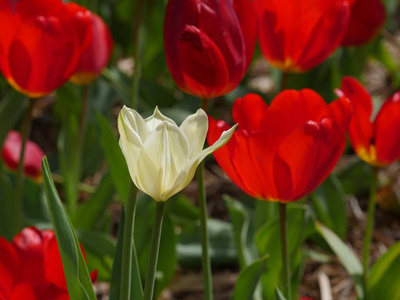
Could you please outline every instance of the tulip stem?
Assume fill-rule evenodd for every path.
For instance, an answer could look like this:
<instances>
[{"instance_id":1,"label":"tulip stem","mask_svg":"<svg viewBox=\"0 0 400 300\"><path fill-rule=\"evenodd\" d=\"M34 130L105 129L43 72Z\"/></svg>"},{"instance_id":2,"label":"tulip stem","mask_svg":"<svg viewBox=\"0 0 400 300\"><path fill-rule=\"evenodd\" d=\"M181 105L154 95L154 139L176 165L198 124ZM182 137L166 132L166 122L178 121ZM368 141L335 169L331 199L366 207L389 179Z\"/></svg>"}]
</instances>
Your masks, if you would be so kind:
<instances>
[{"instance_id":1,"label":"tulip stem","mask_svg":"<svg viewBox=\"0 0 400 300\"><path fill-rule=\"evenodd\" d=\"M23 196L24 174L24 160L26 145L28 138L30 134L32 121L32 114L35 102L35 99L28 98L29 103L24 119L21 131L22 141L20 152L20 156L16 175L15 194L15 222L14 233L17 234L22 227L23 215Z\"/></svg>"},{"instance_id":2,"label":"tulip stem","mask_svg":"<svg viewBox=\"0 0 400 300\"><path fill-rule=\"evenodd\" d=\"M131 280L132 276L140 279L140 275L137 257L136 248L134 242L134 224L136 208L137 194L137 189L135 185L131 184L127 201L126 200L125 219L123 237L122 261L121 280L121 300L131 300ZM143 293L141 285L133 288L139 289L138 293Z\"/></svg>"},{"instance_id":3,"label":"tulip stem","mask_svg":"<svg viewBox=\"0 0 400 300\"><path fill-rule=\"evenodd\" d=\"M207 210L206 193L204 183L204 162L201 162L197 170L198 194L199 199L200 219L201 232L202 252L202 267L203 271L204 291L204 299L209 300L213 299L212 286L212 281L211 264L209 254L209 240L207 226Z\"/></svg>"},{"instance_id":4,"label":"tulip stem","mask_svg":"<svg viewBox=\"0 0 400 300\"><path fill-rule=\"evenodd\" d=\"M156 207L155 217L153 225L153 229L150 250L147 268L146 279L145 283L144 296L143 300L153 300L154 287L156 271L157 267L158 257L160 242L162 227L163 217L165 202L157 202Z\"/></svg>"},{"instance_id":5,"label":"tulip stem","mask_svg":"<svg viewBox=\"0 0 400 300\"><path fill-rule=\"evenodd\" d=\"M284 294L287 300L291 300L291 295L290 274L290 265L289 254L287 244L287 234L286 211L286 203L279 203L279 210L280 232L281 244L282 266L282 286Z\"/></svg>"},{"instance_id":6,"label":"tulip stem","mask_svg":"<svg viewBox=\"0 0 400 300\"><path fill-rule=\"evenodd\" d=\"M367 281L369 268L369 264L370 248L374 224L375 204L376 192L377 188L378 172L379 169L376 167L372 167L372 180L370 189L370 193L368 203L367 216L367 220L364 238L363 251L363 272L364 294L366 300L367 294Z\"/></svg>"},{"instance_id":7,"label":"tulip stem","mask_svg":"<svg viewBox=\"0 0 400 300\"><path fill-rule=\"evenodd\" d=\"M131 108L137 110L139 99L139 86L141 74L141 51L143 39L143 33L144 29L142 27L142 23L144 12L145 0L139 0L137 3L133 18L134 22L133 27L133 47L134 69L132 81Z\"/></svg>"}]
</instances>

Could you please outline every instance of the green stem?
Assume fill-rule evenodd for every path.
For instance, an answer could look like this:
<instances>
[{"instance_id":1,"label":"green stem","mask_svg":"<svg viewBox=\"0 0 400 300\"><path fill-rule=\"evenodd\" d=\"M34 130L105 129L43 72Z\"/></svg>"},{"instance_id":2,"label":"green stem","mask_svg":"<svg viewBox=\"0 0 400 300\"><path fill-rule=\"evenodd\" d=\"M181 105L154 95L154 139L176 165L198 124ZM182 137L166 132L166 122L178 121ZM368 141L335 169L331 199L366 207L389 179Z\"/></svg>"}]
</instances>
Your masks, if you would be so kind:
<instances>
[{"instance_id":1,"label":"green stem","mask_svg":"<svg viewBox=\"0 0 400 300\"><path fill-rule=\"evenodd\" d=\"M140 274L137 258L136 249L134 242L134 224L136 208L137 194L137 188L132 184L130 188L128 200L126 202L125 218L123 238L122 262L121 279L121 300L131 300L131 280L132 276L139 278ZM138 289L142 292L142 286L133 288Z\"/></svg>"},{"instance_id":2,"label":"green stem","mask_svg":"<svg viewBox=\"0 0 400 300\"><path fill-rule=\"evenodd\" d=\"M132 81L131 109L132 108L137 110L139 99L139 86L141 74L141 56L143 33L144 30L142 22L144 13L145 0L139 0L137 3L135 12L134 13L134 25L133 32L134 30L133 39L133 45L134 71Z\"/></svg>"},{"instance_id":3,"label":"green stem","mask_svg":"<svg viewBox=\"0 0 400 300\"><path fill-rule=\"evenodd\" d=\"M22 141L19 161L17 170L15 188L15 210L14 214L15 218L14 233L16 234L22 229L23 213L23 194L24 172L24 160L26 145L31 129L33 108L36 100L28 98L29 103L28 108L25 115L24 120L21 131Z\"/></svg>"},{"instance_id":4,"label":"green stem","mask_svg":"<svg viewBox=\"0 0 400 300\"><path fill-rule=\"evenodd\" d=\"M367 282L369 267L370 247L371 243L374 224L375 204L376 192L377 188L378 170L380 170L376 167L372 167L372 180L370 189L370 193L368 202L367 221L365 233L364 237L363 252L363 272L364 294L366 300L367 294L366 292L367 288Z\"/></svg>"},{"instance_id":5,"label":"green stem","mask_svg":"<svg viewBox=\"0 0 400 300\"><path fill-rule=\"evenodd\" d=\"M165 202L157 202L156 207L155 217L153 225L153 229L150 250L146 276L145 286L144 293L144 300L153 300L154 287L156 271L157 267L158 257L160 242L162 226Z\"/></svg>"},{"instance_id":6,"label":"green stem","mask_svg":"<svg viewBox=\"0 0 400 300\"><path fill-rule=\"evenodd\" d=\"M285 72L282 72L281 76L281 80L280 84L281 84L280 88L280 92L281 92L288 88L287 87L289 77L289 73Z\"/></svg>"},{"instance_id":7,"label":"green stem","mask_svg":"<svg viewBox=\"0 0 400 300\"><path fill-rule=\"evenodd\" d=\"M282 203L279 203L279 210L280 232L281 244L282 266L282 288L285 296L287 300L291 300L291 295L290 274L290 267L289 254L287 244L287 234L286 211L286 204Z\"/></svg>"},{"instance_id":8,"label":"green stem","mask_svg":"<svg viewBox=\"0 0 400 300\"><path fill-rule=\"evenodd\" d=\"M212 281L211 264L209 254L209 240L207 226L207 210L206 193L204 183L204 162L201 162L197 170L198 193L198 197L200 213L201 240L202 244L202 267L203 271L204 291L204 299L209 300L213 299L212 286Z\"/></svg>"}]
</instances>

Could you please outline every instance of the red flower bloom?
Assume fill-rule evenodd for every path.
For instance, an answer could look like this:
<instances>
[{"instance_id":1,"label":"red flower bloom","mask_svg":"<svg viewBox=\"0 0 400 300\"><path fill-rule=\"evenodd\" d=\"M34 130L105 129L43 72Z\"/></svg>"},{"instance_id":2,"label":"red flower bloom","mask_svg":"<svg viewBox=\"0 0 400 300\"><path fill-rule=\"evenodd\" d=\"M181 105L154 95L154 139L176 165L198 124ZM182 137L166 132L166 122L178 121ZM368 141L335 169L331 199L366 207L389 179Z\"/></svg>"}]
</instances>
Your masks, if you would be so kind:
<instances>
[{"instance_id":1,"label":"red flower bloom","mask_svg":"<svg viewBox=\"0 0 400 300\"><path fill-rule=\"evenodd\" d=\"M12 170L17 170L20 158L21 149L22 143L22 139L20 134L16 131L10 131L7 136L4 142L2 150L2 159L6 166ZM35 179L40 179L42 175L41 162L44 154L40 148L33 142L27 140L24 156L24 170L26 175L31 177Z\"/></svg>"},{"instance_id":2,"label":"red flower bloom","mask_svg":"<svg viewBox=\"0 0 400 300\"><path fill-rule=\"evenodd\" d=\"M174 80L181 89L190 94L205 98L216 97L227 93L236 87L244 75L251 61L255 44L256 34L256 22L252 2L248 0L228 0L224 1L214 0L209 1L199 0L169 0L165 16L164 35L164 42L168 67Z\"/></svg>"},{"instance_id":3,"label":"red flower bloom","mask_svg":"<svg viewBox=\"0 0 400 300\"><path fill-rule=\"evenodd\" d=\"M89 11L76 10L74 4L64 4L59 0L21 0L16 3L14 1L0 0L0 17L2 24L0 28L0 70L9 83L17 90L31 97L40 97L51 92L67 81L75 70L82 53L88 47L91 35L89 23L91 19Z\"/></svg>"},{"instance_id":4,"label":"red flower bloom","mask_svg":"<svg viewBox=\"0 0 400 300\"><path fill-rule=\"evenodd\" d=\"M70 81L76 84L85 85L90 83L98 77L108 62L113 49L113 43L111 33L108 27L100 17L92 13L91 17L92 23L92 30L93 34L90 42L90 46L86 50L81 57L77 68Z\"/></svg>"},{"instance_id":5,"label":"red flower bloom","mask_svg":"<svg viewBox=\"0 0 400 300\"><path fill-rule=\"evenodd\" d=\"M344 77L341 84L341 91L338 93L343 93L352 103L354 110L353 116L350 123L348 131L350 142L354 150L359 157L368 163L375 166L384 166L392 163L400 158L400 91L396 93L386 100L379 111L374 121L371 121L373 106L371 97L365 88L355 79L351 77Z\"/></svg>"},{"instance_id":6,"label":"red flower bloom","mask_svg":"<svg viewBox=\"0 0 400 300\"><path fill-rule=\"evenodd\" d=\"M250 94L235 101L233 108L233 118L235 122L239 123L238 128L227 145L216 151L214 155L218 163L235 184L251 196L266 200L286 202L295 201L310 193L328 176L343 152L345 145L345 130L350 119L351 106L348 100L343 97L327 105L321 97L312 90L305 89L301 91L287 90L278 94L269 107L258 95ZM209 145L213 143L219 134L228 127L227 123L209 118L210 127L207 138Z\"/></svg>"},{"instance_id":7,"label":"red flower bloom","mask_svg":"<svg viewBox=\"0 0 400 300\"><path fill-rule=\"evenodd\" d=\"M275 67L287 72L304 72L320 64L340 45L348 24L350 8L346 0L288 0L284 1L278 0L254 0L255 4L257 17L259 22L259 41L262 52L266 59Z\"/></svg>"},{"instance_id":8,"label":"red flower bloom","mask_svg":"<svg viewBox=\"0 0 400 300\"><path fill-rule=\"evenodd\" d=\"M384 23L386 16L385 8L381 0L349 0L351 7L350 19L348 27L346 33L342 42L342 45L347 46L359 46L364 44L370 41L378 34Z\"/></svg>"},{"instance_id":9,"label":"red flower bloom","mask_svg":"<svg viewBox=\"0 0 400 300\"><path fill-rule=\"evenodd\" d=\"M13 240L11 244L0 236L0 300L65 300L69 299L67 287L57 242L54 232L50 230L42 231L34 227L30 227L22 230ZM97 273L95 271L92 278L95 279Z\"/></svg>"}]
</instances>

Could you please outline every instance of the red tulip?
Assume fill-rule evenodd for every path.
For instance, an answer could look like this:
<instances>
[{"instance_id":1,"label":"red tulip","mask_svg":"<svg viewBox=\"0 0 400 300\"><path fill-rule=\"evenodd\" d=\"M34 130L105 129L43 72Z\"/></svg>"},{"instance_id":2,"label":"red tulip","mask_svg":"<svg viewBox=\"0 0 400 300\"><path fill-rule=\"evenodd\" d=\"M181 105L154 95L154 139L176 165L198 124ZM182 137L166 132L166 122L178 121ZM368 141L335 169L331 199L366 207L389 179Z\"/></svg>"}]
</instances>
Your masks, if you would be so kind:
<instances>
[{"instance_id":1,"label":"red tulip","mask_svg":"<svg viewBox=\"0 0 400 300\"><path fill-rule=\"evenodd\" d=\"M174 80L183 91L202 98L212 98L228 93L237 86L244 75L251 61L255 44L256 34L256 22L252 2L248 0L212 0L208 1L202 0L169 0L166 11L164 29L164 42L168 67Z\"/></svg>"},{"instance_id":2,"label":"red tulip","mask_svg":"<svg viewBox=\"0 0 400 300\"><path fill-rule=\"evenodd\" d=\"M273 201L288 202L295 201L310 193L328 176L343 152L345 145L345 131L349 122L351 113L351 106L348 100L343 97L327 105L321 97L312 90L305 89L300 91L287 90L278 94L269 107L258 95L250 94L235 101L233 108L233 120L240 125L227 145L213 153L218 163L235 184L248 194L256 198ZM209 145L213 143L219 134L229 126L221 120L216 121L209 117L210 126L207 138Z\"/></svg>"},{"instance_id":3,"label":"red tulip","mask_svg":"<svg viewBox=\"0 0 400 300\"><path fill-rule=\"evenodd\" d=\"M91 14L92 24L92 30L93 34L89 46L81 57L77 69L70 79L74 84L86 85L90 83L98 77L108 62L113 49L113 43L111 34L109 29L102 19L95 14Z\"/></svg>"},{"instance_id":4,"label":"red tulip","mask_svg":"<svg viewBox=\"0 0 400 300\"><path fill-rule=\"evenodd\" d=\"M259 23L259 41L262 52L265 57L273 66L286 72L304 72L320 64L340 45L348 24L350 8L346 0L288 0L284 1L280 0L254 0L256 9L256 13Z\"/></svg>"},{"instance_id":5,"label":"red tulip","mask_svg":"<svg viewBox=\"0 0 400 300\"><path fill-rule=\"evenodd\" d=\"M342 42L342 45L347 46L359 46L364 44L370 41L378 34L384 23L386 16L385 8L381 0L349 0L351 7L350 19L348 27L346 33Z\"/></svg>"},{"instance_id":6,"label":"red tulip","mask_svg":"<svg viewBox=\"0 0 400 300\"><path fill-rule=\"evenodd\" d=\"M53 231L49 230L42 231L34 227L30 227L22 230L13 240L11 244L0 236L0 300L65 300L69 299L66 283L59 251L56 238ZM96 276L96 272L91 273Z\"/></svg>"},{"instance_id":7,"label":"red tulip","mask_svg":"<svg viewBox=\"0 0 400 300\"><path fill-rule=\"evenodd\" d=\"M400 158L400 91L396 93L386 100L373 121L371 119L373 109L373 105L371 97L365 88L355 79L351 77L344 77L341 84L341 91L338 93L343 93L352 103L354 110L353 116L350 123L348 131L350 142L354 150L359 157L368 163L375 166L384 166L392 163Z\"/></svg>"},{"instance_id":8,"label":"red tulip","mask_svg":"<svg viewBox=\"0 0 400 300\"><path fill-rule=\"evenodd\" d=\"M5 165L12 170L17 170L19 162L22 143L22 138L20 134L16 131L10 131L7 136L4 142L2 150L2 158ZM41 162L44 154L40 148L33 142L27 140L24 156L24 165L23 165L25 174L35 179L40 179L42 175Z\"/></svg>"},{"instance_id":9,"label":"red tulip","mask_svg":"<svg viewBox=\"0 0 400 300\"><path fill-rule=\"evenodd\" d=\"M74 73L82 53L88 46L92 34L90 29L91 13L86 10L77 10L74 4L64 4L59 0L21 0L16 3L14 1L0 0L0 17L2 24L0 28L0 70L9 83L17 90L33 98L44 96L61 86Z\"/></svg>"}]
</instances>

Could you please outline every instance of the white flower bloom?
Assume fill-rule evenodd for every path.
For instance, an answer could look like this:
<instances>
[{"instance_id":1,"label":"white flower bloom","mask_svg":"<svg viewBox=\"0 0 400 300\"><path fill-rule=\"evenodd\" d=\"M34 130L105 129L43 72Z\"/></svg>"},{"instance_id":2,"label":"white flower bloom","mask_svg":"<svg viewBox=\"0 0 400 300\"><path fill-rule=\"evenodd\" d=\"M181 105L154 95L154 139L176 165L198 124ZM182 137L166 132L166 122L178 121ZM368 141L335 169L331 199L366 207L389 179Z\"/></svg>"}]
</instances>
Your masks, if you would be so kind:
<instances>
[{"instance_id":1,"label":"white flower bloom","mask_svg":"<svg viewBox=\"0 0 400 300\"><path fill-rule=\"evenodd\" d=\"M118 126L120 137L119 144L126 159L131 178L139 189L152 197L155 201L165 201L188 185L193 178L197 167L206 156L226 144L232 135L236 125L224 132L218 140L211 146L203 150L205 140L208 128L208 119L206 114L201 108L194 114L187 117L179 128L174 121L161 114L157 107L151 117L144 119L134 110L124 106L119 113Z\"/></svg>"}]
</instances>

